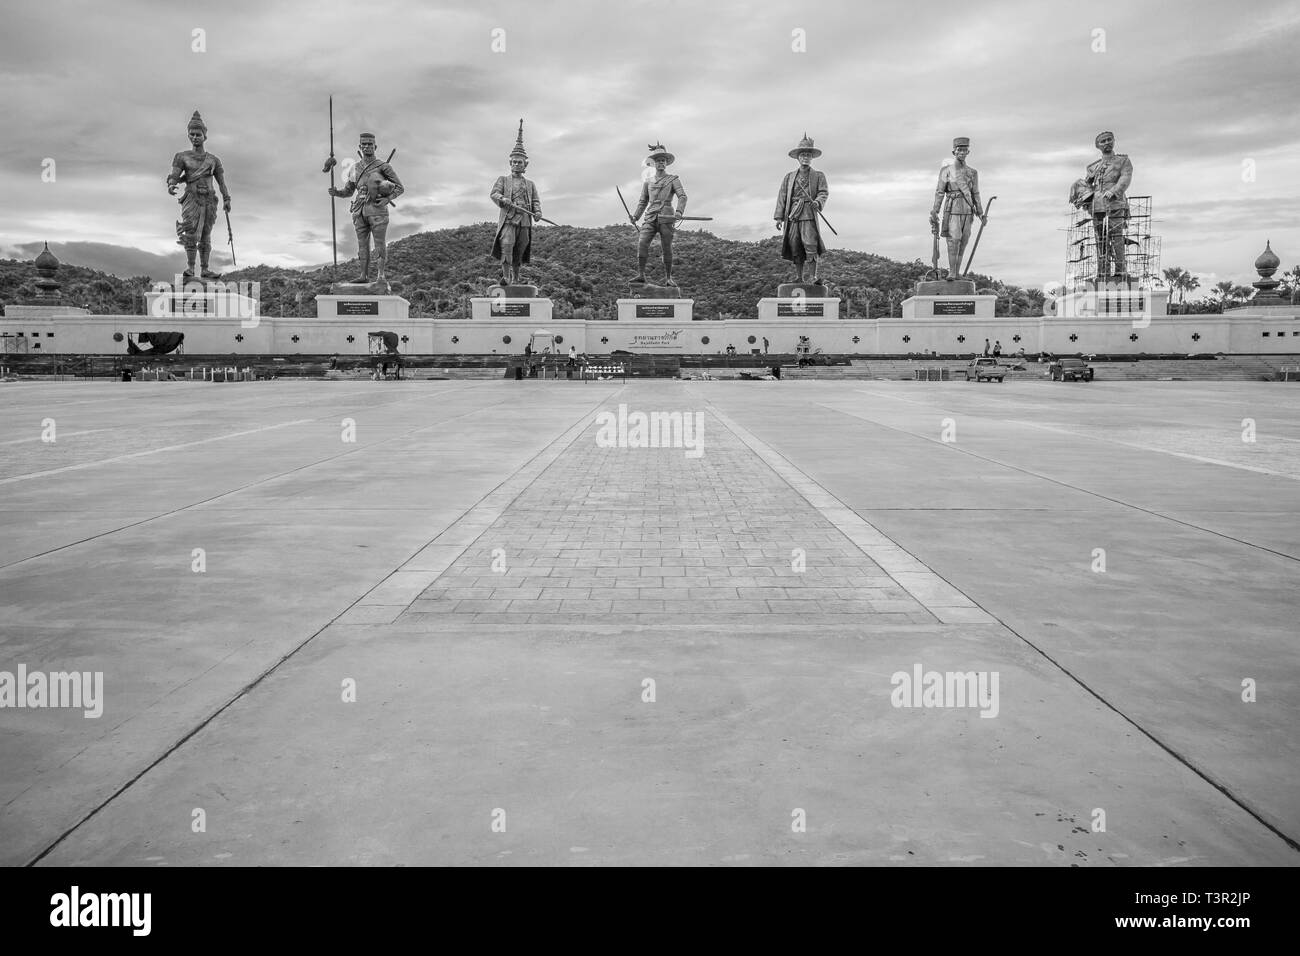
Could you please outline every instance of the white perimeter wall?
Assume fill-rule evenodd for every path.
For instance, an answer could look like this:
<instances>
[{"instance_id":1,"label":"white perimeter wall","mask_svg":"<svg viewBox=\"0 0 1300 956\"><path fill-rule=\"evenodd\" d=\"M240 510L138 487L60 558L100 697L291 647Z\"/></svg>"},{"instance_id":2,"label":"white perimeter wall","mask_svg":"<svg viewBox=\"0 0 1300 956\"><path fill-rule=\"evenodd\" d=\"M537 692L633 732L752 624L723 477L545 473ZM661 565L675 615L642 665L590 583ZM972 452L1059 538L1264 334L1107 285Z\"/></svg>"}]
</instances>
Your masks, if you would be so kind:
<instances>
[{"instance_id":1,"label":"white perimeter wall","mask_svg":"<svg viewBox=\"0 0 1300 956\"><path fill-rule=\"evenodd\" d=\"M766 335L772 352L793 353L800 334L809 336L813 346L827 352L855 354L894 354L932 350L943 353L982 352L984 338L1001 341L1005 355L1023 347L1027 352L1086 353L1300 353L1300 318L1293 307L1272 307L1203 315L1153 316L1145 326L1142 319L1029 317L928 319L762 320L695 321L682 323L557 320L544 323L518 319L461 320L345 318L163 319L141 316L0 317L3 352L126 354L126 342L113 342L114 332L184 331L187 354L365 354L368 350L367 332L385 330L407 337L398 348L406 354L493 353L519 355L532 332L541 328L563 337L562 350L575 344L580 352L605 353L617 349L656 354L720 353L731 343L742 353L761 346ZM633 336L657 336L667 343L661 347L631 347ZM25 344L15 344L20 332Z\"/></svg>"}]
</instances>

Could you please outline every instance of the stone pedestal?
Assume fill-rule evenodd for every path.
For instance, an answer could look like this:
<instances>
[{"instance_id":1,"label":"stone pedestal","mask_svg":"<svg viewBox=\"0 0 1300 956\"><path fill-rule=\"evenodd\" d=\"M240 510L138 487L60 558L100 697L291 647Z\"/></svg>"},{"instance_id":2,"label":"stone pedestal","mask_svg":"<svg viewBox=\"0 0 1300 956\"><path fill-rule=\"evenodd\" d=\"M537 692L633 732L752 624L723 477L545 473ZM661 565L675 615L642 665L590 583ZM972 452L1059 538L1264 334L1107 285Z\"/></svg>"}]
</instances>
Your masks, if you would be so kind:
<instances>
[{"instance_id":1,"label":"stone pedestal","mask_svg":"<svg viewBox=\"0 0 1300 956\"><path fill-rule=\"evenodd\" d=\"M475 320L500 319L524 319L534 322L551 322L553 313L553 304L551 299L543 297L520 297L501 295L471 297L471 318ZM536 287L506 286L508 287L494 287L503 291L524 288L535 290Z\"/></svg>"},{"instance_id":2,"label":"stone pedestal","mask_svg":"<svg viewBox=\"0 0 1300 956\"><path fill-rule=\"evenodd\" d=\"M40 304L10 304L3 307L3 314L9 318L49 319L58 317L73 316L87 316L91 314L89 310L81 307L62 305Z\"/></svg>"},{"instance_id":3,"label":"stone pedestal","mask_svg":"<svg viewBox=\"0 0 1300 956\"><path fill-rule=\"evenodd\" d=\"M693 321L693 299L671 298L632 298L617 300L617 321L634 321L642 323L668 323Z\"/></svg>"},{"instance_id":4,"label":"stone pedestal","mask_svg":"<svg viewBox=\"0 0 1300 956\"><path fill-rule=\"evenodd\" d=\"M534 285L523 285L495 284L488 288L487 293L488 297L498 297L522 299L540 298L540 288Z\"/></svg>"},{"instance_id":5,"label":"stone pedestal","mask_svg":"<svg viewBox=\"0 0 1300 956\"><path fill-rule=\"evenodd\" d=\"M915 286L915 293L920 296L973 296L976 292L976 285L973 280L957 279L958 280L949 279L945 280L922 280L917 282Z\"/></svg>"},{"instance_id":6,"label":"stone pedestal","mask_svg":"<svg viewBox=\"0 0 1300 956\"><path fill-rule=\"evenodd\" d=\"M829 286L819 283L804 283L792 282L778 284L777 295L778 299L801 297L810 298L826 298L830 295Z\"/></svg>"},{"instance_id":7,"label":"stone pedestal","mask_svg":"<svg viewBox=\"0 0 1300 956\"><path fill-rule=\"evenodd\" d=\"M405 319L409 318L409 301L400 296L387 294L358 294L354 295L331 294L316 296L317 319L337 319L358 318Z\"/></svg>"},{"instance_id":8,"label":"stone pedestal","mask_svg":"<svg viewBox=\"0 0 1300 956\"><path fill-rule=\"evenodd\" d=\"M959 320L963 317L974 318L993 318L997 297L993 295L966 294L958 295L924 295L918 294L901 301L901 316L905 319L921 319L936 318L948 320Z\"/></svg>"},{"instance_id":9,"label":"stone pedestal","mask_svg":"<svg viewBox=\"0 0 1300 956\"><path fill-rule=\"evenodd\" d=\"M836 297L779 297L759 299L757 309L758 319L762 321L777 320L797 321L801 319L824 319L835 320L839 318L840 299Z\"/></svg>"},{"instance_id":10,"label":"stone pedestal","mask_svg":"<svg viewBox=\"0 0 1300 956\"><path fill-rule=\"evenodd\" d=\"M330 287L330 294L344 296L377 295L391 295L391 287L386 280L376 280L364 283L354 282L340 282L332 283Z\"/></svg>"},{"instance_id":11,"label":"stone pedestal","mask_svg":"<svg viewBox=\"0 0 1300 956\"><path fill-rule=\"evenodd\" d=\"M259 316L259 302L256 296L255 283L202 283L196 280L178 288L162 282L146 293L146 315L155 318L205 318L236 318L244 320Z\"/></svg>"}]
</instances>

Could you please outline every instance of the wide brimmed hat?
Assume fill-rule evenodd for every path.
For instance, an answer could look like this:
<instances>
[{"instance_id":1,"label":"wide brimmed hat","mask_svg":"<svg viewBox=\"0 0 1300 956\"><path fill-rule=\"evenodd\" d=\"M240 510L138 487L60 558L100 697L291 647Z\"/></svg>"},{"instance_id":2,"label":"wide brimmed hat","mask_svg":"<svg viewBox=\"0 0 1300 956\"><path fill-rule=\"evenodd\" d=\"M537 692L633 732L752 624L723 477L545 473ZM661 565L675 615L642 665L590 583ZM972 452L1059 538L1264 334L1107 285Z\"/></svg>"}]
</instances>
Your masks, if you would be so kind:
<instances>
[{"instance_id":1,"label":"wide brimmed hat","mask_svg":"<svg viewBox=\"0 0 1300 956\"><path fill-rule=\"evenodd\" d=\"M647 146L651 152L645 161L645 166L652 166L657 158L662 157L666 160L666 164L671 165L675 160L675 155L667 151L663 145L661 143Z\"/></svg>"},{"instance_id":2,"label":"wide brimmed hat","mask_svg":"<svg viewBox=\"0 0 1300 956\"><path fill-rule=\"evenodd\" d=\"M792 158L797 159L800 152L806 151L811 152L814 158L818 157L822 155L822 150L814 146L814 142L805 132L804 136L797 147L789 151L788 155Z\"/></svg>"}]
</instances>

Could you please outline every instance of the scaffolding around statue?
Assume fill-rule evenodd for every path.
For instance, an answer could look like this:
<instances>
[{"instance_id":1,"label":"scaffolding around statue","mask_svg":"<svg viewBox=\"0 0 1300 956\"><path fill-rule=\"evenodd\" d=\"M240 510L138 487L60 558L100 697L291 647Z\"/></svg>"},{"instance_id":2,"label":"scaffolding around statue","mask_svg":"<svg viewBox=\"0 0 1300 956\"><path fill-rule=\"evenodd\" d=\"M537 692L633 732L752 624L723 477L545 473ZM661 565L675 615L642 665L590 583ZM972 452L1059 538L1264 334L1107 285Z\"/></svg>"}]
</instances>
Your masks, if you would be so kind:
<instances>
[{"instance_id":1,"label":"scaffolding around statue","mask_svg":"<svg viewBox=\"0 0 1300 956\"><path fill-rule=\"evenodd\" d=\"M1160 266L1161 252L1161 237L1152 233L1152 202L1150 196L1128 196L1129 212L1124 233L1125 263L1124 278L1099 276L1098 246L1092 215L1085 209L1069 208L1066 229L1067 238L1066 247L1065 292L1096 291L1099 283L1113 287L1119 285L1132 290L1152 290L1165 288Z\"/></svg>"}]
</instances>

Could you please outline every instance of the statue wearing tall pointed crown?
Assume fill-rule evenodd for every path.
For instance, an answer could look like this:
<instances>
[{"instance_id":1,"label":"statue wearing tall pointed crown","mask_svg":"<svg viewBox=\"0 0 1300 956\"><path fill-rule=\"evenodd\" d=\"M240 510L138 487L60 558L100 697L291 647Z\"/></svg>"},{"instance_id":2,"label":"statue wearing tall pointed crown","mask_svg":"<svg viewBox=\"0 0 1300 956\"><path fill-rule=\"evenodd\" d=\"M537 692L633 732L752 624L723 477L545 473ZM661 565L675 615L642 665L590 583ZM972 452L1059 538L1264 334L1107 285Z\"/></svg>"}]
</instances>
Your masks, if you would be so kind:
<instances>
[{"instance_id":1,"label":"statue wearing tall pointed crown","mask_svg":"<svg viewBox=\"0 0 1300 956\"><path fill-rule=\"evenodd\" d=\"M518 285L521 265L531 262L532 225L541 214L540 197L535 183L524 176L529 160L523 143L523 120L521 117L515 144L509 155L510 174L497 177L489 197L499 208L499 223L491 254L501 262L503 285Z\"/></svg>"},{"instance_id":2,"label":"statue wearing tall pointed crown","mask_svg":"<svg viewBox=\"0 0 1300 956\"><path fill-rule=\"evenodd\" d=\"M176 225L179 244L186 249L187 267L184 275L187 279L194 277L196 253L199 257L202 279L221 278L210 266L211 234L218 215L217 190L221 193L223 210L228 213L231 208L231 198L225 183L223 166L219 158L204 148L208 130L199 112L195 109L188 124L187 132L191 143L191 149L175 154L166 182L169 194L174 196L178 186L184 184L185 190L180 200L182 218Z\"/></svg>"}]
</instances>

